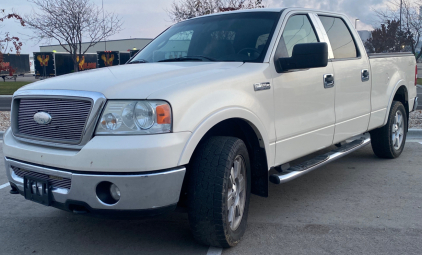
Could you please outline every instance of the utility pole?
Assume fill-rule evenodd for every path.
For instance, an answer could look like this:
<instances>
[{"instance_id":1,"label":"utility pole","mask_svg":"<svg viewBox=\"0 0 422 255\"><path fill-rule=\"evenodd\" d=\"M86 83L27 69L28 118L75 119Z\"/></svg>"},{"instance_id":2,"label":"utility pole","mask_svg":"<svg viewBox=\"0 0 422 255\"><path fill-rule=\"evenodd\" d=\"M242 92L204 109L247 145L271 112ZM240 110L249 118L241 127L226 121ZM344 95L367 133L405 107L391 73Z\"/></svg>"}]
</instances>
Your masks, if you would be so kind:
<instances>
[{"instance_id":1,"label":"utility pole","mask_svg":"<svg viewBox=\"0 0 422 255\"><path fill-rule=\"evenodd\" d=\"M400 0L400 33L402 30L402 0Z\"/></svg>"},{"instance_id":2,"label":"utility pole","mask_svg":"<svg viewBox=\"0 0 422 255\"><path fill-rule=\"evenodd\" d=\"M103 2L103 0L102 1L102 5L103 19L103 23L105 19L104 11ZM105 48L105 52L107 50L106 47L106 38L104 38ZM105 24L103 24L103 32L105 35Z\"/></svg>"}]
</instances>

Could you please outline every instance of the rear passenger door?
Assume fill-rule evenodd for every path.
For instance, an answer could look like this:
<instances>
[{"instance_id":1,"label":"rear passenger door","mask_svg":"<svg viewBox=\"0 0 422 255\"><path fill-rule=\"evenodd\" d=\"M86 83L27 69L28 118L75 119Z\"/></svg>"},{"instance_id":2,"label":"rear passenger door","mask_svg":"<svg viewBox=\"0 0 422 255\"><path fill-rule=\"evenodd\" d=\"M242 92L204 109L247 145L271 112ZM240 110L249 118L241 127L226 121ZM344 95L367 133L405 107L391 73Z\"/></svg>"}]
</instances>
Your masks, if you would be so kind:
<instances>
[{"instance_id":1,"label":"rear passenger door","mask_svg":"<svg viewBox=\"0 0 422 255\"><path fill-rule=\"evenodd\" d=\"M319 19L322 24L324 36L326 37L333 54L332 62L334 70L335 94L335 115L336 121L334 139L334 143L341 142L348 138L365 132L368 128L371 107L370 102L371 81L369 71L369 62L366 53L359 50L363 49L361 41L357 34L345 17L328 15L322 14L318 14Z\"/></svg>"}]
</instances>

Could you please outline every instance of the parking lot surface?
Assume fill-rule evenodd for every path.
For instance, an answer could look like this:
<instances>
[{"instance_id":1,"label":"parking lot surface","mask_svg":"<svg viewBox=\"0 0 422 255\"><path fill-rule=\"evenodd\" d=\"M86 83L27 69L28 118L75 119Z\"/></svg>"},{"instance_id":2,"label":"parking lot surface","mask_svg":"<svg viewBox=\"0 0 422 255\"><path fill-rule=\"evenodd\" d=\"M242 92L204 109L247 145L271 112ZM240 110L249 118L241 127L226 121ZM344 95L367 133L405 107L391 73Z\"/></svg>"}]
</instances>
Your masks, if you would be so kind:
<instances>
[{"instance_id":1,"label":"parking lot surface","mask_svg":"<svg viewBox=\"0 0 422 255\"><path fill-rule=\"evenodd\" d=\"M252 196L247 231L238 247L223 250L222 254L422 254L422 144L418 142L408 142L400 158L393 160L378 159L373 154L370 145L291 182L281 185L270 184L270 198ZM72 214L26 201L21 195L9 195L9 186L0 190L0 254L194 254L207 254L209 247L196 244L190 232L186 214L176 212L163 217L140 220L123 220L101 219ZM0 162L0 185L6 183L6 179L3 162Z\"/></svg>"}]
</instances>

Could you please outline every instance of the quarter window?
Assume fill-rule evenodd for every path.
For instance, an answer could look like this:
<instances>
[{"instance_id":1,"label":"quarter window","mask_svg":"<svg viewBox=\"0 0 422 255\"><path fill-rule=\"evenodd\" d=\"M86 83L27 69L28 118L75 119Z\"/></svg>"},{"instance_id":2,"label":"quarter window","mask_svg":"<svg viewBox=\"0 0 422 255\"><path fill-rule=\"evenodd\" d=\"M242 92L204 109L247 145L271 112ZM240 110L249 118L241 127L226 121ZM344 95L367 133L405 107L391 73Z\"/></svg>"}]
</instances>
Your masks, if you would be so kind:
<instances>
[{"instance_id":1,"label":"quarter window","mask_svg":"<svg viewBox=\"0 0 422 255\"><path fill-rule=\"evenodd\" d=\"M276 54L277 58L282 58L291 57L293 49L296 44L305 43L314 43L319 41L314 30L309 20L307 15L296 15L291 17L290 17L285 27L278 46Z\"/></svg>"},{"instance_id":2,"label":"quarter window","mask_svg":"<svg viewBox=\"0 0 422 255\"><path fill-rule=\"evenodd\" d=\"M350 58L357 58L357 50L355 42L351 34L344 21L340 18L324 16L319 16L320 19L328 36L333 52L335 59Z\"/></svg>"}]
</instances>

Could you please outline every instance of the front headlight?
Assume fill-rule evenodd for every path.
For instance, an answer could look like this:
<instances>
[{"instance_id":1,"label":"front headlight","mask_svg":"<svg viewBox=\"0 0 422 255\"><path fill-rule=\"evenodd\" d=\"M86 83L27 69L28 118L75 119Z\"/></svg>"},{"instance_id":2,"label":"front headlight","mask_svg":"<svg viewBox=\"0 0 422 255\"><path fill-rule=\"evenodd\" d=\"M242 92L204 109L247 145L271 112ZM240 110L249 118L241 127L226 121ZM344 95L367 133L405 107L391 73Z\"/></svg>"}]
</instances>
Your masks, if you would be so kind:
<instances>
[{"instance_id":1,"label":"front headlight","mask_svg":"<svg viewBox=\"0 0 422 255\"><path fill-rule=\"evenodd\" d=\"M167 102L155 100L141 100L137 101L129 100L109 100L101 117L97 126L96 135L123 134L148 134L167 133L171 131L171 125L172 119L170 106Z\"/></svg>"}]
</instances>

